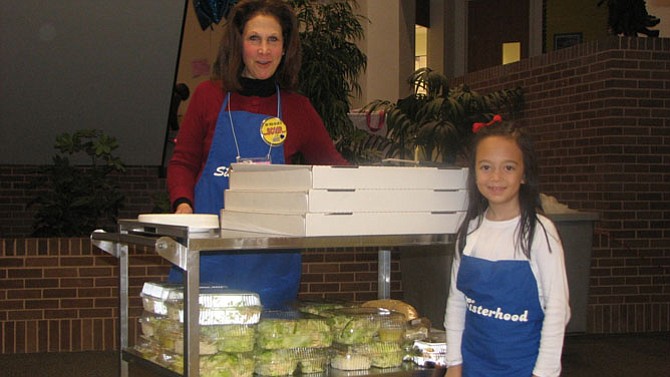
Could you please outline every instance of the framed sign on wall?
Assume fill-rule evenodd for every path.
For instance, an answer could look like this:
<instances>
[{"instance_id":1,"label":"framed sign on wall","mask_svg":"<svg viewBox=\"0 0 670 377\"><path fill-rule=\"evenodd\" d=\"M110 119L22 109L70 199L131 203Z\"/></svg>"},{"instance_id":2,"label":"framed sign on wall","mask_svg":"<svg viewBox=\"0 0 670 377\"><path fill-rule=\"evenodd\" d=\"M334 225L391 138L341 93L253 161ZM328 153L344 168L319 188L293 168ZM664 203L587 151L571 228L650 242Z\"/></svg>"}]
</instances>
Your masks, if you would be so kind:
<instances>
[{"instance_id":1,"label":"framed sign on wall","mask_svg":"<svg viewBox=\"0 0 670 377\"><path fill-rule=\"evenodd\" d=\"M581 32L577 32L573 33L560 33L554 34L554 51L559 49L573 46L582 42L583 36Z\"/></svg>"}]
</instances>

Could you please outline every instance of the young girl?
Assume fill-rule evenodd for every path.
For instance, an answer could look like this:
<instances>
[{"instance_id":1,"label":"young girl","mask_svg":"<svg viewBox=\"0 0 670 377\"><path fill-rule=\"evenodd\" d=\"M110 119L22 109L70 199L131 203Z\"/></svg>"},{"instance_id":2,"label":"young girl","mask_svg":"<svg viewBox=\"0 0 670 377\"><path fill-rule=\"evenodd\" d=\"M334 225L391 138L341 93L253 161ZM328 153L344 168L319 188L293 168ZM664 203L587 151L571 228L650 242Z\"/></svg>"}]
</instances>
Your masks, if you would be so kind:
<instances>
[{"instance_id":1,"label":"young girl","mask_svg":"<svg viewBox=\"0 0 670 377\"><path fill-rule=\"evenodd\" d=\"M508 376L512 377L529 376L548 377L560 375L562 350L565 327L570 317L567 280L562 245L554 224L541 213L536 156L530 137L496 115L490 123L475 123L472 130L476 133L469 163L469 207L458 232L456 251L452 266L451 283L444 324L447 332L447 376Z\"/></svg>"}]
</instances>

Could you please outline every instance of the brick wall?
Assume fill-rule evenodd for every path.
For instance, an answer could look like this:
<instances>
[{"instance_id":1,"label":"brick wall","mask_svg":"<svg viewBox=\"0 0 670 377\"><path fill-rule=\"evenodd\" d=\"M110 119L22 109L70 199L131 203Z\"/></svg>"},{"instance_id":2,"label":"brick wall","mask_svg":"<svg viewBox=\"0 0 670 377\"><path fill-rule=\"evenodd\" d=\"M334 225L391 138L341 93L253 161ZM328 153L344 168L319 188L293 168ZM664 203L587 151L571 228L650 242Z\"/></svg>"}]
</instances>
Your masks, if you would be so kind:
<instances>
[{"instance_id":1,"label":"brick wall","mask_svg":"<svg viewBox=\"0 0 670 377\"><path fill-rule=\"evenodd\" d=\"M0 242L0 326L3 336L2 353L47 352L90 350L112 350L117 344L118 290L117 259L91 246L90 240L84 238L58 239L23 239L5 239ZM168 267L160 259L145 251L133 253L133 275L139 275L149 279L158 279ZM134 279L133 284L136 293L138 281Z\"/></svg>"},{"instance_id":2,"label":"brick wall","mask_svg":"<svg viewBox=\"0 0 670 377\"><path fill-rule=\"evenodd\" d=\"M0 240L0 330L2 337L0 354L43 352L97 351L118 349L118 260L95 247L85 238L51 239L22 238ZM366 301L377 298L377 251L370 249L351 250L347 249L333 250L324 249L304 251L303 279L300 297L306 299L326 298L353 301ZM138 334L137 319L141 313L139 294L145 281L161 281L167 274L170 265L151 250L131 247L129 272L130 322L131 340ZM395 257L392 263L392 296L398 299L402 295L398 263Z\"/></svg>"},{"instance_id":3,"label":"brick wall","mask_svg":"<svg viewBox=\"0 0 670 377\"><path fill-rule=\"evenodd\" d=\"M0 238L28 237L32 232L33 220L37 207L28 204L35 199L39 192L34 186L34 182L45 178L40 172L40 166L16 165L0 165L0 213ZM126 198L124 205L119 214L119 218L136 218L138 213L147 213L152 211L157 202L157 196L166 195L165 179L159 177L159 167L133 166L127 168L126 172L111 176ZM115 224L102 224L112 228Z\"/></svg>"},{"instance_id":4,"label":"brick wall","mask_svg":"<svg viewBox=\"0 0 670 377\"><path fill-rule=\"evenodd\" d=\"M0 202L0 237L7 237L26 236L31 232L34 213L33 209L29 208L27 204L35 197L36 193L31 187L31 183L36 180L38 175L37 168L33 166L0 166L0 196L2 199Z\"/></svg>"},{"instance_id":5,"label":"brick wall","mask_svg":"<svg viewBox=\"0 0 670 377\"><path fill-rule=\"evenodd\" d=\"M464 83L481 93L518 86L524 88L526 103L525 110L519 120L535 137L540 158L542 190L576 209L600 213L593 244L587 326L590 333L617 333L670 330L670 39L624 38L610 37L604 40L584 44L507 65L476 72L454 80L452 84Z\"/></svg>"}]
</instances>

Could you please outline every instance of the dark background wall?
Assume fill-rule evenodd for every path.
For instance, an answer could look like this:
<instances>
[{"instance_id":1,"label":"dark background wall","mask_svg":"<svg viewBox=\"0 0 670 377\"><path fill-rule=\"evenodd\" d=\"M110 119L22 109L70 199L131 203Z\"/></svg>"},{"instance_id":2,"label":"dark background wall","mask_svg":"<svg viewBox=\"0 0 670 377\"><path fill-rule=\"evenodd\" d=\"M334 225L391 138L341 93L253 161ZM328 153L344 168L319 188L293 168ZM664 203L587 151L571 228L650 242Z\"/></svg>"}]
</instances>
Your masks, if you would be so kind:
<instances>
[{"instance_id":1,"label":"dark background wall","mask_svg":"<svg viewBox=\"0 0 670 377\"><path fill-rule=\"evenodd\" d=\"M0 161L4 164L43 164L51 161L55 136L63 132L87 128L100 129L119 140L119 153L125 163L132 165L159 165L177 63L185 5L189 1L146 1L126 0L104 1L73 0L63 1L23 0L0 2L0 89L2 93L0 104L0 139L4 145L0 149Z\"/></svg>"},{"instance_id":2,"label":"dark background wall","mask_svg":"<svg viewBox=\"0 0 670 377\"><path fill-rule=\"evenodd\" d=\"M529 6L528 1L508 0L492 0L487 1L468 1L468 72L473 72L501 64L502 50L502 43L521 42L521 58L527 58L529 41Z\"/></svg>"}]
</instances>

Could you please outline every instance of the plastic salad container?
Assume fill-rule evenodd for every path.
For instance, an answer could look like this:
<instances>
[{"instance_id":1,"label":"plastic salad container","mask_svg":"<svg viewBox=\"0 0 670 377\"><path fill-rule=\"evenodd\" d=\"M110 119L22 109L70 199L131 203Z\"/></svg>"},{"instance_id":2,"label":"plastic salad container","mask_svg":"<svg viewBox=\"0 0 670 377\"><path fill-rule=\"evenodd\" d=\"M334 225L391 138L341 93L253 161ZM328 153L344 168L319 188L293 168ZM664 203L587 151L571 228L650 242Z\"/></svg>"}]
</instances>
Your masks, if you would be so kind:
<instances>
[{"instance_id":1,"label":"plastic salad container","mask_svg":"<svg viewBox=\"0 0 670 377\"><path fill-rule=\"evenodd\" d=\"M330 310L322 314L328 318L328 322L333 332L334 342L347 345L358 344L363 344L381 341L387 342L392 341L402 342L404 338L405 324L405 315L385 309L357 307L359 308L349 308Z\"/></svg>"},{"instance_id":2,"label":"plastic salad container","mask_svg":"<svg viewBox=\"0 0 670 377\"><path fill-rule=\"evenodd\" d=\"M298 362L299 371L303 375L317 373L321 373L326 371L330 361L329 358L329 348L302 348L300 349L294 349L295 357Z\"/></svg>"},{"instance_id":3,"label":"plastic salad container","mask_svg":"<svg viewBox=\"0 0 670 377\"><path fill-rule=\"evenodd\" d=\"M252 292L216 287L204 287L200 289L199 300L199 325L247 324L254 324L259 321L262 308L259 295ZM171 319L183 322L184 314L182 297L173 300L169 299L164 302L167 309L167 317Z\"/></svg>"},{"instance_id":4,"label":"plastic salad container","mask_svg":"<svg viewBox=\"0 0 670 377\"><path fill-rule=\"evenodd\" d=\"M176 284L155 283L151 282L145 282L142 291L140 295L142 299L143 309L148 312L159 315L167 315L167 309L166 302L172 300L183 300L183 286Z\"/></svg>"},{"instance_id":5,"label":"plastic salad container","mask_svg":"<svg viewBox=\"0 0 670 377\"><path fill-rule=\"evenodd\" d=\"M257 323L260 318L260 313L262 308L260 298L257 293L231 289L219 286L202 286L200 290L198 299L200 308L200 324L250 324ZM141 294L144 310L159 315L165 315L174 320L183 321L183 285L145 282Z\"/></svg>"},{"instance_id":6,"label":"plastic salad container","mask_svg":"<svg viewBox=\"0 0 670 377\"><path fill-rule=\"evenodd\" d=\"M218 377L222 376L231 377L252 377L255 366L255 359L252 353L219 353L215 355L200 357L200 367L199 369L201 377ZM168 368L178 373L183 373L184 362L182 355L176 355Z\"/></svg>"},{"instance_id":7,"label":"plastic salad container","mask_svg":"<svg viewBox=\"0 0 670 377\"><path fill-rule=\"evenodd\" d=\"M199 327L200 335L199 339L200 345L199 347L201 355L213 354L219 352L249 352L253 350L255 339L256 329L256 325L204 325ZM159 347L179 354L183 353L183 324L165 317L158 316L145 312L140 319L141 330L144 337L156 343Z\"/></svg>"},{"instance_id":8,"label":"plastic salad container","mask_svg":"<svg viewBox=\"0 0 670 377\"><path fill-rule=\"evenodd\" d=\"M298 360L294 351L286 349L277 349L275 350L257 350L255 353L255 364L254 373L264 376L283 376L292 375L298 367Z\"/></svg>"},{"instance_id":9,"label":"plastic salad container","mask_svg":"<svg viewBox=\"0 0 670 377\"><path fill-rule=\"evenodd\" d=\"M342 301L326 301L328 300L318 301L302 300L295 303L295 307L297 311L304 313L316 315L321 315L325 312L331 310L347 308L351 307L355 307L356 305Z\"/></svg>"},{"instance_id":10,"label":"plastic salad container","mask_svg":"<svg viewBox=\"0 0 670 377\"><path fill-rule=\"evenodd\" d=\"M354 370L367 369L364 367L391 368L401 366L405 355L404 349L396 342L374 342L370 343L353 345L334 344L332 348L331 365L333 368L347 370Z\"/></svg>"},{"instance_id":11,"label":"plastic salad container","mask_svg":"<svg viewBox=\"0 0 670 377\"><path fill-rule=\"evenodd\" d=\"M322 317L293 311L264 311L257 326L256 346L261 349L267 349L316 348L325 348L331 346L333 339L333 335L326 319Z\"/></svg>"}]
</instances>

